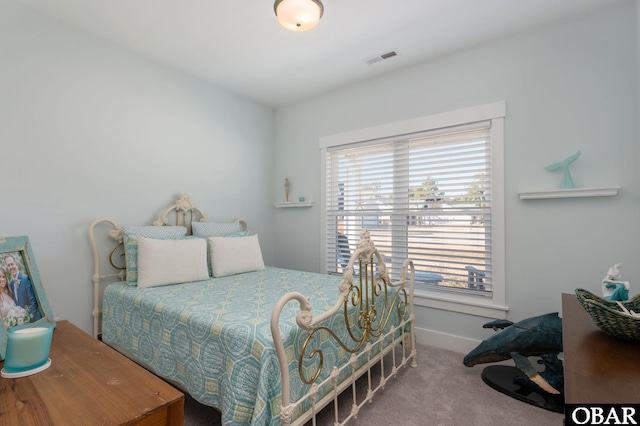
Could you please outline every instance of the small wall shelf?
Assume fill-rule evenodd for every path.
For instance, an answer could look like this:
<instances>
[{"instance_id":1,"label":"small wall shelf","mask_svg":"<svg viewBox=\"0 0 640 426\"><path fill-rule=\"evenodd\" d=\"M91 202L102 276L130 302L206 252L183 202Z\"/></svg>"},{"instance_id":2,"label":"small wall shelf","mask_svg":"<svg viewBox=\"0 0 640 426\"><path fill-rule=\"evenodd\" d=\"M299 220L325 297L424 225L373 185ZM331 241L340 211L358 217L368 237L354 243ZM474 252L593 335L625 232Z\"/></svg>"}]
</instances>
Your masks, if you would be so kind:
<instances>
[{"instance_id":1,"label":"small wall shelf","mask_svg":"<svg viewBox=\"0 0 640 426\"><path fill-rule=\"evenodd\" d=\"M529 199L542 199L565 198L585 197L616 196L620 187L616 186L614 187L588 188L558 189L560 190L541 191L520 192L519 197L524 200Z\"/></svg>"},{"instance_id":2,"label":"small wall shelf","mask_svg":"<svg viewBox=\"0 0 640 426\"><path fill-rule=\"evenodd\" d=\"M306 201L302 202L277 202L273 205L277 208L295 208L308 207L312 207L314 204L314 202L309 201Z\"/></svg>"}]
</instances>

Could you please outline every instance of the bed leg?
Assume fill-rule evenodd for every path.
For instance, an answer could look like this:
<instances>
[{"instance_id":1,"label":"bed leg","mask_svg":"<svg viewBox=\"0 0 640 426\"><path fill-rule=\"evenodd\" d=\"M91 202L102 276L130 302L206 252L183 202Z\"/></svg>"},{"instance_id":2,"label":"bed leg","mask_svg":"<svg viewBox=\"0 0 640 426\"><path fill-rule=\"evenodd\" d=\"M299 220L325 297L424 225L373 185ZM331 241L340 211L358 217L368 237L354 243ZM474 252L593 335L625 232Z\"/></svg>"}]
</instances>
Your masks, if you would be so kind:
<instances>
[{"instance_id":1,"label":"bed leg","mask_svg":"<svg viewBox=\"0 0 640 426\"><path fill-rule=\"evenodd\" d=\"M415 342L415 338L413 332L408 334L404 334L403 347L408 348L410 353L411 360L409 364L411 368L415 368L418 366L417 359L417 352Z\"/></svg>"}]
</instances>

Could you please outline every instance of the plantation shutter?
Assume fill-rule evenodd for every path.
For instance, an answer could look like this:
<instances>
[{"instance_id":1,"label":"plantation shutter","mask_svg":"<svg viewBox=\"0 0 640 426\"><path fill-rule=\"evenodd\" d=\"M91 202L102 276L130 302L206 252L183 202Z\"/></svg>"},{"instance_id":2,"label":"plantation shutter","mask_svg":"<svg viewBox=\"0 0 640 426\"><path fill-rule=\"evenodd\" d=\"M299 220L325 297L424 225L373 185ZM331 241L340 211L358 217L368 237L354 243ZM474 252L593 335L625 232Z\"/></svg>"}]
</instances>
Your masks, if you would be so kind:
<instances>
[{"instance_id":1,"label":"plantation shutter","mask_svg":"<svg viewBox=\"0 0 640 426\"><path fill-rule=\"evenodd\" d=\"M402 262L408 258L413 260L416 267L416 292L427 289L471 292L490 296L492 279L491 266L491 154L490 121L420 133L335 147L327 149L326 180L326 245L327 273L342 273L358 241L361 230L365 228L370 232L372 240L383 255L393 277L397 278Z\"/></svg>"}]
</instances>

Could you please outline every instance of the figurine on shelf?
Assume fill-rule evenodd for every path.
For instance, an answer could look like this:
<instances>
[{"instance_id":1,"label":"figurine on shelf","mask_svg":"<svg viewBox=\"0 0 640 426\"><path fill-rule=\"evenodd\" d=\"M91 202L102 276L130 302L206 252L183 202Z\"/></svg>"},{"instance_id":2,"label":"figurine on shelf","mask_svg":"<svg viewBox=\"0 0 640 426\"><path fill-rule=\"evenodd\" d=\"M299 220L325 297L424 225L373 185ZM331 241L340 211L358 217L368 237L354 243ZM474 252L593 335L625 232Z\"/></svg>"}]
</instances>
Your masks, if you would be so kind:
<instances>
[{"instance_id":1,"label":"figurine on shelf","mask_svg":"<svg viewBox=\"0 0 640 426\"><path fill-rule=\"evenodd\" d=\"M288 202L289 200L289 195L290 183L288 179L289 178L285 178L285 182L284 186L285 190L285 201Z\"/></svg>"},{"instance_id":2,"label":"figurine on shelf","mask_svg":"<svg viewBox=\"0 0 640 426\"><path fill-rule=\"evenodd\" d=\"M630 284L626 281L621 281L620 267L623 263L616 263L608 270L607 274L602 281L602 287L603 297L608 300L619 301L626 301L629 297Z\"/></svg>"},{"instance_id":3,"label":"figurine on shelf","mask_svg":"<svg viewBox=\"0 0 640 426\"><path fill-rule=\"evenodd\" d=\"M569 169L569 165L574 161L580 156L580 150L578 152L559 162L553 164L546 167L546 170L553 171L558 169L562 169L563 173L563 177L560 185L560 189L571 189L575 188Z\"/></svg>"}]
</instances>

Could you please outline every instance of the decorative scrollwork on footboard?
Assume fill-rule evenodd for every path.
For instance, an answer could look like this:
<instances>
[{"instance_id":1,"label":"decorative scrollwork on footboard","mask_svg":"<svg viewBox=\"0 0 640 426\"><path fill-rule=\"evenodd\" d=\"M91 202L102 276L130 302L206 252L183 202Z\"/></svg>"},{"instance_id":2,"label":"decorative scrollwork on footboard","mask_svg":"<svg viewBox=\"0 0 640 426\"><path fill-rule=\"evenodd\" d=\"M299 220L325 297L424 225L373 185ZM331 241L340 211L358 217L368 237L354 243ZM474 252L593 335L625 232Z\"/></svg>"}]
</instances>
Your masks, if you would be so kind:
<instances>
[{"instance_id":1,"label":"decorative scrollwork on footboard","mask_svg":"<svg viewBox=\"0 0 640 426\"><path fill-rule=\"evenodd\" d=\"M405 324L410 322L410 335L413 340L413 319L412 304L413 278L411 277L410 292L404 287L407 282L409 264L413 273L413 264L408 260L404 262L400 275L400 281L392 282L382 257L371 240L368 231L363 230L357 247L346 268L339 286L340 296L332 308L314 318L309 299L295 292L283 296L277 304L272 314L271 329L281 368L283 391L282 395L284 423L289 424L291 412L284 409L290 405L289 376L283 344L279 328L279 315L286 304L292 300L297 300L301 306L296 318L297 325L307 332L298 354L298 374L303 384L316 386L324 367L325 355L317 343L326 340L325 334L335 341L345 351L351 354L352 362L361 350L371 351L371 342L385 336L384 340ZM328 320L342 308L343 312L345 330L338 332L330 328ZM395 313L400 324L392 322ZM322 338L315 338L322 332Z\"/></svg>"},{"instance_id":2,"label":"decorative scrollwork on footboard","mask_svg":"<svg viewBox=\"0 0 640 426\"><path fill-rule=\"evenodd\" d=\"M371 239L368 231L364 230L357 248L346 269L350 272L345 275L340 285L341 292L347 293L342 303L343 309L344 323L350 340L342 339L330 328L325 325L310 326L297 323L302 327L307 329L308 333L301 347L298 363L298 372L303 383L312 384L317 380L323 370L324 358L322 350L317 348L310 351L307 357L310 361L318 356L317 369L310 378L306 375L302 366L306 354L312 344L312 340L317 333L326 332L346 351L353 354L359 351L374 338L380 337L386 329L393 314L393 307L396 307L399 319L406 316L407 296L404 287L400 287L395 293L391 302L388 301L389 291L391 281L385 264ZM357 261L358 281L354 283L353 267ZM377 298L382 305L379 312Z\"/></svg>"}]
</instances>

